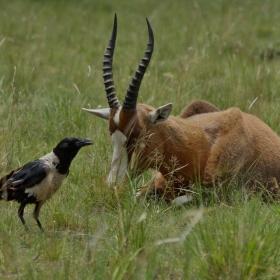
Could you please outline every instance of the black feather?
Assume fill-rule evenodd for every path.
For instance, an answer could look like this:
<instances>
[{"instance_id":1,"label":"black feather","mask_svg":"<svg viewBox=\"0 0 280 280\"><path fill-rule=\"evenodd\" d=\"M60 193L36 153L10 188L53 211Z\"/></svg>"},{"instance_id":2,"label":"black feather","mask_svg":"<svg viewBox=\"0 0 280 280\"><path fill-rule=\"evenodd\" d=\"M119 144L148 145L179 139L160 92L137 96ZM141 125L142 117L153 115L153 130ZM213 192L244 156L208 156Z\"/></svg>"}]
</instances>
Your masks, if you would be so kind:
<instances>
[{"instance_id":1,"label":"black feather","mask_svg":"<svg viewBox=\"0 0 280 280\"><path fill-rule=\"evenodd\" d=\"M14 172L11 177L7 180L6 186L9 188L13 188L14 191L18 190L32 187L37 184L41 182L49 173L50 171L50 167L41 160L40 161L39 159L32 162L27 163L27 164L20 168L14 171Z\"/></svg>"}]
</instances>

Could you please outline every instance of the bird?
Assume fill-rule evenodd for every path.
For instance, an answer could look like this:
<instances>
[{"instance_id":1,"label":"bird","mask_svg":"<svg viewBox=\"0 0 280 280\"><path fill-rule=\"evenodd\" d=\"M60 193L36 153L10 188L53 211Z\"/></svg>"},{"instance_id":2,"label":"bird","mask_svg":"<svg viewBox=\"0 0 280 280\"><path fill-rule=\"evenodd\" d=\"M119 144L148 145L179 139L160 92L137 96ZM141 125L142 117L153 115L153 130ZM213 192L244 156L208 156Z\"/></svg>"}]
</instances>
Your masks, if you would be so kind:
<instances>
[{"instance_id":1,"label":"bird","mask_svg":"<svg viewBox=\"0 0 280 280\"><path fill-rule=\"evenodd\" d=\"M70 166L72 161L82 147L93 144L92 140L88 138L80 138L68 137L61 140L50 153L47 154L36 160L29 162L21 167L12 171L0 179L0 200L9 201L16 201L21 204L18 210L18 215L25 229L28 230L24 217L24 209L27 204L36 204L33 213L33 217L37 223L42 232L45 232L39 219L40 210L44 203L53 196L53 195L61 186L64 180L68 175Z\"/></svg>"}]
</instances>

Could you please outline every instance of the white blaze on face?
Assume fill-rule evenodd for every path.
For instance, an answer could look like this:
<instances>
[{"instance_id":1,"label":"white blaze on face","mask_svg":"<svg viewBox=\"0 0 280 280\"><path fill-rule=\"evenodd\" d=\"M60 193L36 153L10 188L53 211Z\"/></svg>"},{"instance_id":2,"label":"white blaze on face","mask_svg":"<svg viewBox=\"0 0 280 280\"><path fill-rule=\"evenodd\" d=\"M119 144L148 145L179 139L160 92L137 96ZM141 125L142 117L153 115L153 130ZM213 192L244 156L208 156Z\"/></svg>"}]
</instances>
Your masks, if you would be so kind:
<instances>
[{"instance_id":1,"label":"white blaze on face","mask_svg":"<svg viewBox=\"0 0 280 280\"><path fill-rule=\"evenodd\" d=\"M125 172L128 166L128 157L125 145L127 140L127 138L121 131L117 130L111 135L111 136L114 146L113 157L109 174L107 180L107 186L110 187L117 182L120 182L123 178L125 174Z\"/></svg>"}]
</instances>

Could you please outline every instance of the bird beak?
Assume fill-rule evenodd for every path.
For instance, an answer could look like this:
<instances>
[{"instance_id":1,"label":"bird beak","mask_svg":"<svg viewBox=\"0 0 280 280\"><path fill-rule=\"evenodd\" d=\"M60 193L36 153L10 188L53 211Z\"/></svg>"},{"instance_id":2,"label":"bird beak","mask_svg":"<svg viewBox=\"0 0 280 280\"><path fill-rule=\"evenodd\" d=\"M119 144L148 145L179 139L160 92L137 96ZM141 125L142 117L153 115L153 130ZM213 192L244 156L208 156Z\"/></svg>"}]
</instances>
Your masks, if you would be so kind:
<instances>
[{"instance_id":1,"label":"bird beak","mask_svg":"<svg viewBox=\"0 0 280 280\"><path fill-rule=\"evenodd\" d=\"M81 147L93 144L93 141L91 139L87 138L81 138L83 139L78 139L78 141L76 143L77 146L80 147Z\"/></svg>"}]
</instances>

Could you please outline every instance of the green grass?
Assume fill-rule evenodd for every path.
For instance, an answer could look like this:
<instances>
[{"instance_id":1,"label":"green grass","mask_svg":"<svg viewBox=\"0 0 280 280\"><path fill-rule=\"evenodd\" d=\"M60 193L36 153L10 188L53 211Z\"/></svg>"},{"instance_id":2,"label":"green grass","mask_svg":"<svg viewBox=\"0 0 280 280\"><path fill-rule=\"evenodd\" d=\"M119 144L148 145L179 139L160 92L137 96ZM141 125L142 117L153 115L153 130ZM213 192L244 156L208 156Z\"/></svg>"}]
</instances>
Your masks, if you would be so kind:
<instances>
[{"instance_id":1,"label":"green grass","mask_svg":"<svg viewBox=\"0 0 280 280\"><path fill-rule=\"evenodd\" d=\"M56 1L13 0L1 2L0 14L0 176L13 169L50 151L58 141L67 136L92 138L96 144L81 150L71 167L71 171L62 189L42 208L40 219L47 233L42 235L32 217L33 206L27 206L25 215L30 231L25 232L17 215L18 204L0 202L0 279L243 279L280 279L280 208L277 202L263 202L259 195L248 195L243 189L215 189L202 197L202 206L196 200L188 206L175 209L160 201L137 201L134 191L146 183L150 175L149 171L124 185L122 192L117 193L107 190L105 182L112 154L112 145L105 122L81 111L81 107L107 107L102 76L103 54L111 33L114 13L118 14L118 35L114 60L114 77L119 99L123 99L130 80L144 52L148 38L145 16L149 18L155 34L155 50L139 94L139 101L157 107L170 102L174 104L173 114L177 114L193 99L204 99L223 109L235 106L256 115L279 133L280 89L279 68L280 30L277 24L279 20L280 2L272 0L168 1L127 0L113 1L106 0Z\"/></svg>"}]
</instances>

